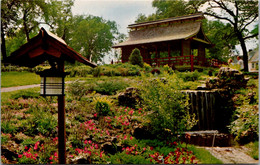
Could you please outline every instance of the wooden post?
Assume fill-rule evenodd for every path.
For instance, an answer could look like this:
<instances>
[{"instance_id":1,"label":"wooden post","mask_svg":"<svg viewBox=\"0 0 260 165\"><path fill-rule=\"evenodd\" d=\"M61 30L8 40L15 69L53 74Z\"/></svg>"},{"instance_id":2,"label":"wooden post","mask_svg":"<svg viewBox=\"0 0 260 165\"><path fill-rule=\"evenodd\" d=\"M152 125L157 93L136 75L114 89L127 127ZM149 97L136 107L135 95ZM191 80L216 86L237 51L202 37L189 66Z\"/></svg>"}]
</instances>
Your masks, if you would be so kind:
<instances>
[{"instance_id":1,"label":"wooden post","mask_svg":"<svg viewBox=\"0 0 260 165\"><path fill-rule=\"evenodd\" d=\"M65 127L66 129L65 122L65 97L64 95L62 96L58 96L58 148L59 164L66 164L66 132ZM58 68L59 70L64 72L64 62L61 62L58 64ZM64 89L64 86L63 87Z\"/></svg>"},{"instance_id":2,"label":"wooden post","mask_svg":"<svg viewBox=\"0 0 260 165\"><path fill-rule=\"evenodd\" d=\"M170 48L170 44L168 42L168 64L170 67L170 56L171 52Z\"/></svg>"},{"instance_id":3,"label":"wooden post","mask_svg":"<svg viewBox=\"0 0 260 165\"><path fill-rule=\"evenodd\" d=\"M191 70L193 73L194 69L194 62L193 55L191 55L190 64L191 62Z\"/></svg>"}]
</instances>

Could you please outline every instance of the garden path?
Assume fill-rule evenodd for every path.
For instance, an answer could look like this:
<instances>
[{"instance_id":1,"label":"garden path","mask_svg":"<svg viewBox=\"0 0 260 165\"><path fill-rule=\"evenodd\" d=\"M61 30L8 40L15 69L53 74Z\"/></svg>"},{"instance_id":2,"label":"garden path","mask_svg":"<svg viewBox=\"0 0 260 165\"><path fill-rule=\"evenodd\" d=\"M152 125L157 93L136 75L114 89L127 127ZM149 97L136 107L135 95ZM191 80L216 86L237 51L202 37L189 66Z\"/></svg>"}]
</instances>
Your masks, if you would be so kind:
<instances>
[{"instance_id":1,"label":"garden path","mask_svg":"<svg viewBox=\"0 0 260 165\"><path fill-rule=\"evenodd\" d=\"M9 92L19 90L31 88L38 87L40 87L40 84L36 84L32 85L27 85L21 86L11 87L1 88L1 92ZM64 83L68 84L66 83L70 83L73 81L68 81Z\"/></svg>"},{"instance_id":2,"label":"garden path","mask_svg":"<svg viewBox=\"0 0 260 165\"><path fill-rule=\"evenodd\" d=\"M201 147L209 151L212 155L220 160L225 164L258 164L259 162L259 160L256 160L251 157L245 153L248 151L248 148L243 146L238 146L240 147Z\"/></svg>"}]
</instances>

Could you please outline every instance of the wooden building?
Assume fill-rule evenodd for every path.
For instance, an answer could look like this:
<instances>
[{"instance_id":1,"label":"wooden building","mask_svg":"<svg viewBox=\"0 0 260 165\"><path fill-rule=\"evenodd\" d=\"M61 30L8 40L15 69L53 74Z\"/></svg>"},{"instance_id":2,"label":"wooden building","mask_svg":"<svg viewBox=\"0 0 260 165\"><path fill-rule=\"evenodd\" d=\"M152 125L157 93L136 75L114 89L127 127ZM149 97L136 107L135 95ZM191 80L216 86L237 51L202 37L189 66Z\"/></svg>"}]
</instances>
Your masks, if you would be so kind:
<instances>
[{"instance_id":1,"label":"wooden building","mask_svg":"<svg viewBox=\"0 0 260 165\"><path fill-rule=\"evenodd\" d=\"M199 65L203 66L214 65L217 63L216 62L207 60L205 57L205 48L209 48L213 46L211 42L205 35L202 28L202 21L204 17L202 13L195 14L177 17L170 18L162 20L146 22L128 25L129 30L130 28L129 36L128 40L124 42L114 45L113 48L121 48L122 56L122 63L127 62L131 53L134 48L138 48L140 51L144 61L150 65L155 64L159 66L167 64L170 65Z\"/></svg>"}]
</instances>

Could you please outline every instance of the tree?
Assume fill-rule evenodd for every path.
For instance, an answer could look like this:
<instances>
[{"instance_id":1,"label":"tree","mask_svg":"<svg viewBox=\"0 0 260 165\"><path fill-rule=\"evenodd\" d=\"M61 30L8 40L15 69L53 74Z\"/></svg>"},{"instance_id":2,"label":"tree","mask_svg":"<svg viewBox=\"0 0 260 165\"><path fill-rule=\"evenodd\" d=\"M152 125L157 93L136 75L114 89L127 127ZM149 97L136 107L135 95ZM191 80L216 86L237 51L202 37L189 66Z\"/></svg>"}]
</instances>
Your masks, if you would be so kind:
<instances>
[{"instance_id":1,"label":"tree","mask_svg":"<svg viewBox=\"0 0 260 165\"><path fill-rule=\"evenodd\" d=\"M139 49L135 48L132 52L129 58L129 62L134 65L140 65L138 66L143 67L143 58L142 57Z\"/></svg>"},{"instance_id":2,"label":"tree","mask_svg":"<svg viewBox=\"0 0 260 165\"><path fill-rule=\"evenodd\" d=\"M18 11L18 6L19 1L17 0L2 0L1 3L1 52L3 61L5 61L7 57L6 48L6 39L5 41L6 36L13 36L16 29L17 28L16 23L18 20L18 13L15 11Z\"/></svg>"},{"instance_id":3,"label":"tree","mask_svg":"<svg viewBox=\"0 0 260 165\"><path fill-rule=\"evenodd\" d=\"M258 36L258 32L252 33L249 32L248 27L252 24L257 23L258 15L258 1L256 0L246 0L242 1L230 0L205 0L205 2L204 2L207 6L206 11L203 13L205 14L212 17L216 18L220 20L227 21L233 28L233 32L236 36L240 43L243 52L244 70L248 72L248 55L246 46L245 42L249 39L253 38Z\"/></svg>"},{"instance_id":4,"label":"tree","mask_svg":"<svg viewBox=\"0 0 260 165\"><path fill-rule=\"evenodd\" d=\"M209 49L207 54L210 58L217 59L221 61L227 61L231 53L235 48L235 44L236 45L239 43L234 33L233 34L233 29L231 25L229 24L225 24L222 22L217 20L217 21L204 20L203 22L204 32L211 42L215 44L215 46Z\"/></svg>"},{"instance_id":5,"label":"tree","mask_svg":"<svg viewBox=\"0 0 260 165\"><path fill-rule=\"evenodd\" d=\"M73 25L71 28L71 37L68 43L69 45L79 52L89 60L90 60L97 63L98 61L102 61L102 59L105 55L105 54L109 52L113 44L113 41L115 41L117 37L118 33L117 24L113 21L109 21L105 20L101 17L94 16L90 15L79 15L72 18Z\"/></svg>"}]
</instances>

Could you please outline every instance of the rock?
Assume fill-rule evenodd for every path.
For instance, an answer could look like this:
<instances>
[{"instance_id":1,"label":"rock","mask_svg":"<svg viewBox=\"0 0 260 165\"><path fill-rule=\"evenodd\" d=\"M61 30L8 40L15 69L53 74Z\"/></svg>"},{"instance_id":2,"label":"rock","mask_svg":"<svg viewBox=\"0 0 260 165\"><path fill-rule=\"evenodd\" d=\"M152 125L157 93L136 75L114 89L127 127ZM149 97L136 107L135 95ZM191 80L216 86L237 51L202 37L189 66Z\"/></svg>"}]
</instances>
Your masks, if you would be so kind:
<instances>
[{"instance_id":1,"label":"rock","mask_svg":"<svg viewBox=\"0 0 260 165\"><path fill-rule=\"evenodd\" d=\"M106 153L108 153L114 155L116 152L117 154L117 146L112 144L111 142L105 142L105 143L101 145L101 150L102 150Z\"/></svg>"},{"instance_id":2,"label":"rock","mask_svg":"<svg viewBox=\"0 0 260 165\"><path fill-rule=\"evenodd\" d=\"M147 139L152 138L152 134L150 132L147 128L148 127L141 126L143 127L138 127L134 128L134 131L133 136L137 139Z\"/></svg>"},{"instance_id":3,"label":"rock","mask_svg":"<svg viewBox=\"0 0 260 165\"><path fill-rule=\"evenodd\" d=\"M133 108L134 108L136 104L137 104L140 99L139 93L139 89L132 87L128 87L130 88L127 88L125 92L119 93L118 97L118 101L119 105L126 106Z\"/></svg>"},{"instance_id":4,"label":"rock","mask_svg":"<svg viewBox=\"0 0 260 165\"><path fill-rule=\"evenodd\" d=\"M13 158L18 158L18 154L14 152L13 152L6 148L2 146L1 151L1 155L5 157L7 160L11 160L11 161L15 159Z\"/></svg>"},{"instance_id":5,"label":"rock","mask_svg":"<svg viewBox=\"0 0 260 165\"><path fill-rule=\"evenodd\" d=\"M210 79L206 81L206 88L209 89L215 89L219 88L230 89L234 89L245 88L247 83L249 79L245 78L244 79L244 74L235 69L232 69L228 67L221 67L219 71L216 78Z\"/></svg>"},{"instance_id":6,"label":"rock","mask_svg":"<svg viewBox=\"0 0 260 165\"><path fill-rule=\"evenodd\" d=\"M89 156L87 158L80 156L82 157L77 157L74 159L72 161L73 164L91 164L91 160Z\"/></svg>"}]
</instances>

